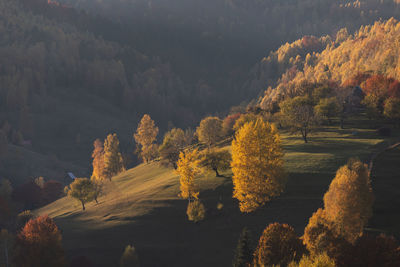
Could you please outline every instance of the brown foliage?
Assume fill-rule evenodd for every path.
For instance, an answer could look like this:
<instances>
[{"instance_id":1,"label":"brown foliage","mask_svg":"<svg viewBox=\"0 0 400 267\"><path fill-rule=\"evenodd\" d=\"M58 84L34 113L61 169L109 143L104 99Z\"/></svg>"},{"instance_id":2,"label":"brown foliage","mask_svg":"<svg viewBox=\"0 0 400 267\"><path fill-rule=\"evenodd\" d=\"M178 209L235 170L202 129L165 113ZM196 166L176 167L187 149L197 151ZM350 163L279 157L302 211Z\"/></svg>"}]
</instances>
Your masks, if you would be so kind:
<instances>
[{"instance_id":1,"label":"brown foliage","mask_svg":"<svg viewBox=\"0 0 400 267\"><path fill-rule=\"evenodd\" d=\"M22 267L53 267L55 266L60 267L65 266L64 255L61 240L62 239L60 231L54 221L46 215L29 221L17 236L15 245L13 263L14 261L15 266Z\"/></svg>"},{"instance_id":2,"label":"brown foliage","mask_svg":"<svg viewBox=\"0 0 400 267\"><path fill-rule=\"evenodd\" d=\"M59 182L54 180L50 180L50 181L45 182L42 189L42 204L47 204L56 200L62 196L63 190L63 185Z\"/></svg>"},{"instance_id":3,"label":"brown foliage","mask_svg":"<svg viewBox=\"0 0 400 267\"><path fill-rule=\"evenodd\" d=\"M300 259L305 252L305 248L300 239L296 235L294 229L290 226L286 224L273 223L268 226L263 232L260 238L259 243L256 250L254 254L254 266L267 266L276 265L285 266L294 260L297 261Z\"/></svg>"}]
</instances>

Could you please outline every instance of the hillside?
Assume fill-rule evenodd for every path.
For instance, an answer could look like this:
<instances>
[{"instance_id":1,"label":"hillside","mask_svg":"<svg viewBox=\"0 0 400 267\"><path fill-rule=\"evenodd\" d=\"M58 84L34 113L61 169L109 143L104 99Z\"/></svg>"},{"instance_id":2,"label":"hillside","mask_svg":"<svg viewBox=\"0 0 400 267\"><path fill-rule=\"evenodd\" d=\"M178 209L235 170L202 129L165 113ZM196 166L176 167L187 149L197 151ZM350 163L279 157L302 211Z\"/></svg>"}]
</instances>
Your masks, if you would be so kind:
<instances>
[{"instance_id":1,"label":"hillside","mask_svg":"<svg viewBox=\"0 0 400 267\"><path fill-rule=\"evenodd\" d=\"M48 214L54 218L62 230L64 243L69 258L85 254L100 266L115 266L124 247L129 243L137 247L142 266L229 266L239 233L245 225L252 230L254 239L258 238L261 230L269 223L276 221L293 225L300 236L311 215L321 204L321 199L337 169L351 157L360 157L363 161L368 161L372 153L386 147L392 140L379 138L373 130L352 127L342 130L332 127L325 127L313 135L309 144L304 144L299 137L284 133L283 140L285 151L285 166L289 174L288 185L283 195L267 204L264 208L250 214L240 214L236 201L232 200L232 185L229 173L225 173L226 178L216 178L211 174L202 175L197 181L201 189L200 196L207 209L207 217L205 221L195 224L188 221L185 214L187 201L176 198L179 191L179 179L172 169L159 166L158 163L140 165L113 178L113 185L108 194L100 198L98 205L91 203L83 213L80 204L71 199L63 198L36 211L37 214ZM216 207L218 202L224 203L224 207L220 212ZM357 118L358 124L363 119Z\"/></svg>"}]
</instances>

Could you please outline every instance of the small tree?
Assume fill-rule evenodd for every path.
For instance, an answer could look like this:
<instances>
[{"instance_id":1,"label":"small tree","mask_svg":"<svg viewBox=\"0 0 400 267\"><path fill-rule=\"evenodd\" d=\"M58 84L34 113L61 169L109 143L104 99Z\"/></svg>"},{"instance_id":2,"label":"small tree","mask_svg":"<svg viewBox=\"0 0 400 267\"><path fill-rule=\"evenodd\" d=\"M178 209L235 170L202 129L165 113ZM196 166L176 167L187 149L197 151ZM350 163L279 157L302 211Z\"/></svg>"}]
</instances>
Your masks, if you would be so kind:
<instances>
[{"instance_id":1,"label":"small tree","mask_svg":"<svg viewBox=\"0 0 400 267\"><path fill-rule=\"evenodd\" d=\"M350 159L347 164L338 170L335 177L332 181L327 192L324 196L324 203L326 219L334 223L336 232L352 243L360 236L368 220L372 215L372 206L374 198L371 187L368 167L357 159Z\"/></svg>"},{"instance_id":2,"label":"small tree","mask_svg":"<svg viewBox=\"0 0 400 267\"><path fill-rule=\"evenodd\" d=\"M242 231L240 236L238 242L235 252L233 262L233 267L246 267L250 265L252 261L253 257L252 252L252 248L249 230L245 227Z\"/></svg>"},{"instance_id":3,"label":"small tree","mask_svg":"<svg viewBox=\"0 0 400 267\"><path fill-rule=\"evenodd\" d=\"M332 97L330 98L324 98L320 99L318 105L315 106L315 112L318 116L322 117L327 118L327 119L330 125L332 117L337 117L340 112L340 105L336 97Z\"/></svg>"},{"instance_id":4,"label":"small tree","mask_svg":"<svg viewBox=\"0 0 400 267\"><path fill-rule=\"evenodd\" d=\"M239 113L237 113L229 115L223 119L222 127L223 135L225 136L229 136L233 134L234 132L234 126L237 120L240 118L241 114Z\"/></svg>"},{"instance_id":5,"label":"small tree","mask_svg":"<svg viewBox=\"0 0 400 267\"><path fill-rule=\"evenodd\" d=\"M17 235L15 244L13 261L16 266L25 267L44 267L65 266L64 253L61 241L62 239L61 234L54 220L45 215L29 221L24 227L21 232Z\"/></svg>"},{"instance_id":6,"label":"small tree","mask_svg":"<svg viewBox=\"0 0 400 267\"><path fill-rule=\"evenodd\" d=\"M398 127L400 124L400 98L392 97L390 98L389 98L385 101L384 110L384 116L390 119L395 122L395 123Z\"/></svg>"},{"instance_id":7,"label":"small tree","mask_svg":"<svg viewBox=\"0 0 400 267\"><path fill-rule=\"evenodd\" d=\"M81 202L82 206L82 209L85 210L85 203L92 201L94 198L95 192L93 183L87 178L76 178L73 183L70 184L70 189L67 194L71 197L76 199Z\"/></svg>"},{"instance_id":8,"label":"small tree","mask_svg":"<svg viewBox=\"0 0 400 267\"><path fill-rule=\"evenodd\" d=\"M239 199L240 209L243 212L251 212L263 205L273 197L278 195L283 191L286 180L286 176L283 167L283 150L281 144L280 137L276 128L272 125L260 119L255 122L246 123L236 134L235 138L232 142L232 162L233 182L234 188L233 197Z\"/></svg>"},{"instance_id":9,"label":"small tree","mask_svg":"<svg viewBox=\"0 0 400 267\"><path fill-rule=\"evenodd\" d=\"M145 114L139 123L136 133L134 134L134 138L136 142L139 146L139 150L144 162L148 162L154 159L155 146L154 142L155 142L159 131L158 127L156 127L154 122L148 114Z\"/></svg>"},{"instance_id":10,"label":"small tree","mask_svg":"<svg viewBox=\"0 0 400 267\"><path fill-rule=\"evenodd\" d=\"M174 128L166 133L162 144L159 148L160 155L162 159L170 164L172 164L175 169L176 169L176 162L177 162L179 158L179 154L188 144L188 140L185 133L182 129L176 128Z\"/></svg>"},{"instance_id":11,"label":"small tree","mask_svg":"<svg viewBox=\"0 0 400 267\"><path fill-rule=\"evenodd\" d=\"M314 112L313 102L309 97L305 96L299 96L286 100L280 103L280 110L285 122L295 131L299 131L301 134L305 143L309 142L307 138L313 126L317 124L318 120Z\"/></svg>"},{"instance_id":12,"label":"small tree","mask_svg":"<svg viewBox=\"0 0 400 267\"><path fill-rule=\"evenodd\" d=\"M188 218L190 221L194 221L195 223L199 221L204 220L206 211L205 208L205 206L197 199L196 199L193 201L188 203L187 210L187 214Z\"/></svg>"},{"instance_id":13,"label":"small tree","mask_svg":"<svg viewBox=\"0 0 400 267\"><path fill-rule=\"evenodd\" d=\"M111 180L112 177L120 173L125 170L124 166L123 165L123 161L122 156L119 150L119 141L117 136L114 132L114 134L109 134L106 139L104 143L104 171L107 178Z\"/></svg>"},{"instance_id":14,"label":"small tree","mask_svg":"<svg viewBox=\"0 0 400 267\"><path fill-rule=\"evenodd\" d=\"M225 150L218 151L216 150L208 150L202 155L200 165L209 170L213 171L216 173L216 177L222 177L218 170L223 171L229 169L232 159L232 157L229 151Z\"/></svg>"},{"instance_id":15,"label":"small tree","mask_svg":"<svg viewBox=\"0 0 400 267\"><path fill-rule=\"evenodd\" d=\"M135 249L134 246L128 245L125 249L121 257L120 262L120 267L138 267L140 266L139 261L139 259Z\"/></svg>"},{"instance_id":16,"label":"small tree","mask_svg":"<svg viewBox=\"0 0 400 267\"><path fill-rule=\"evenodd\" d=\"M199 126L196 131L198 136L199 141L209 146L209 147L219 141L222 135L222 122L219 118L215 117L207 117L201 121Z\"/></svg>"},{"instance_id":17,"label":"small tree","mask_svg":"<svg viewBox=\"0 0 400 267\"><path fill-rule=\"evenodd\" d=\"M189 201L193 198L197 199L199 194L196 188L194 179L200 172L198 154L197 150L191 151L187 150L180 153L179 159L177 163L177 170L176 170L180 177L180 187L181 193L178 195L182 198L187 198Z\"/></svg>"},{"instance_id":18,"label":"small tree","mask_svg":"<svg viewBox=\"0 0 400 267\"><path fill-rule=\"evenodd\" d=\"M100 140L101 139L96 139L93 144L94 148L92 155L93 160L92 165L93 169L91 179L94 180L99 180L104 179L107 177L105 169L104 155L104 151L103 144Z\"/></svg>"},{"instance_id":19,"label":"small tree","mask_svg":"<svg viewBox=\"0 0 400 267\"><path fill-rule=\"evenodd\" d=\"M273 223L268 226L263 232L260 238L259 243L254 253L254 266L265 266L278 265L285 266L291 262L300 260L302 256L306 251L304 246L301 240L297 237L295 232L293 228L286 224Z\"/></svg>"}]
</instances>

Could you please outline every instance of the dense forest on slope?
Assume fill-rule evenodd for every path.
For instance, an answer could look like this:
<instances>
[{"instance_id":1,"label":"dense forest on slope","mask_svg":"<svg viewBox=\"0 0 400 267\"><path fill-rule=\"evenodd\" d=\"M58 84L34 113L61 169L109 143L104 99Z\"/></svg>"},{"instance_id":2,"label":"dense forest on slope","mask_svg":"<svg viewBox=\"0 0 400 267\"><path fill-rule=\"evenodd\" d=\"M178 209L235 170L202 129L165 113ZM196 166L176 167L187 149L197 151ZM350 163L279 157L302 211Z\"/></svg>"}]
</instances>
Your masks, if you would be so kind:
<instances>
[{"instance_id":1,"label":"dense forest on slope","mask_svg":"<svg viewBox=\"0 0 400 267\"><path fill-rule=\"evenodd\" d=\"M335 40L331 40L323 51L319 53L309 53L305 56L300 53L291 56L292 65L286 71L282 76L275 89L271 87L265 92L265 96L261 99L260 104L264 109L271 109L277 103L287 96L291 97L304 94L305 87L317 84L328 84L333 88L353 86L362 86L364 91L368 91L370 86L365 82L373 74L378 75L387 76L387 82L392 83L396 80L390 81L390 79L400 79L399 59L400 23L396 20L392 18L384 22L377 22L370 26L363 26L356 32L353 35L348 33L346 29L339 31ZM393 84L394 88L385 88L393 91L396 97L397 86ZM282 58L285 53L280 52L287 46L284 46L277 52ZM375 87L370 89L378 92L379 86ZM292 60L296 57L295 64ZM300 41L296 41L291 47Z\"/></svg>"},{"instance_id":2,"label":"dense forest on slope","mask_svg":"<svg viewBox=\"0 0 400 267\"><path fill-rule=\"evenodd\" d=\"M249 82L257 78L259 71L255 67L248 77L249 69L264 55L268 55L270 51L276 49L283 43L290 42L307 35L321 36L326 34L334 36L339 29L346 27L349 32L354 32L362 25L371 24L377 20L399 16L399 5L393 0L336 1L326 0L309 0L305 1L291 0L278 1L268 0L252 0L248 1L232 0L208 0L204 1L188 0L136 0L95 1L91 0L60 0L60 2L95 14L99 14L122 23L130 34L118 37L114 33L113 37L127 43L134 43L139 49L147 54L158 55L171 64L183 81L191 87L208 89L205 102L209 112L214 112L216 107L225 108L252 99L264 90L266 81L272 85L282 73L276 73L275 65L269 67L267 81L261 78L263 85Z\"/></svg>"},{"instance_id":3,"label":"dense forest on slope","mask_svg":"<svg viewBox=\"0 0 400 267\"><path fill-rule=\"evenodd\" d=\"M399 7L394 1L359 1L353 2L337 1L331 2L311 0L307 1L201 1L92 1L0 0L1 11L0 33L4 36L0 44L1 62L0 83L1 105L0 122L4 137L15 153L4 153L0 174L7 177L22 179L47 173L54 175L55 165L72 162L79 166L62 167L57 176L61 177L63 172L69 169L78 171L88 167L91 145L96 137L104 138L108 132L117 132L121 141L124 157L129 163L136 160L134 155L133 128L144 113L149 113L160 125L160 136L173 125L181 127L193 126L206 114L227 111L230 107L255 98L269 85L275 86L278 78L288 70L302 69L307 53L320 52L332 45L332 38L341 27L346 26L350 33L365 24L380 18L388 18L398 13ZM34 164L30 167L24 166L25 154L31 150L56 163L49 173ZM273 52L249 72L251 68L258 59L282 43L304 36L301 40L283 46L277 52ZM8 168L11 164L18 170L16 174ZM316 38L310 35L331 34L320 38Z\"/></svg>"}]
</instances>

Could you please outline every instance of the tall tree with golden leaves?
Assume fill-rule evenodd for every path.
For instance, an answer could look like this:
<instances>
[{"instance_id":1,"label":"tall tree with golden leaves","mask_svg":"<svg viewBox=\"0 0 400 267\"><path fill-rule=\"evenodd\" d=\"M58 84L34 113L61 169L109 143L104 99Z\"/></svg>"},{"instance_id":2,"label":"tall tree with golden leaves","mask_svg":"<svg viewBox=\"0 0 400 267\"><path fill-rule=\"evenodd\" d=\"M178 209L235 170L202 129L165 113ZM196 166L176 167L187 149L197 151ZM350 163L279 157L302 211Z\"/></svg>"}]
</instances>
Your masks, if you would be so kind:
<instances>
[{"instance_id":1,"label":"tall tree with golden leaves","mask_svg":"<svg viewBox=\"0 0 400 267\"><path fill-rule=\"evenodd\" d=\"M246 123L238 130L232 143L232 161L231 165L233 174L233 180L234 188L233 197L239 199L240 209L243 212L251 212L263 205L273 197L277 196L283 191L286 181L286 177L283 166L283 150L281 144L280 136L275 126L263 121L261 118L254 122Z\"/></svg>"},{"instance_id":2,"label":"tall tree with golden leaves","mask_svg":"<svg viewBox=\"0 0 400 267\"><path fill-rule=\"evenodd\" d=\"M107 178L109 179L123 171L124 171L123 161L122 156L119 150L119 141L117 136L114 132L114 134L109 134L105 140L104 145L104 159L105 173Z\"/></svg>"},{"instance_id":3,"label":"tall tree with golden leaves","mask_svg":"<svg viewBox=\"0 0 400 267\"><path fill-rule=\"evenodd\" d=\"M335 177L332 181L327 192L324 196L324 202L326 219L334 223L334 227L337 233L342 236L347 240L352 243L362 234L364 226L365 226L372 215L372 206L374 198L370 182L369 170L366 164L363 164L359 159L350 159L347 164L341 167L337 172Z\"/></svg>"},{"instance_id":4,"label":"tall tree with golden leaves","mask_svg":"<svg viewBox=\"0 0 400 267\"><path fill-rule=\"evenodd\" d=\"M139 145L140 153L144 162L148 162L154 159L157 155L158 149L154 143L158 134L159 130L155 125L155 123L148 114L145 114L141 120L138 126L136 133L134 134L134 138L137 144Z\"/></svg>"},{"instance_id":5,"label":"tall tree with golden leaves","mask_svg":"<svg viewBox=\"0 0 400 267\"><path fill-rule=\"evenodd\" d=\"M106 178L105 167L104 156L104 152L103 143L99 140L101 139L96 139L94 142L94 149L92 153L93 163L92 161L93 170L91 178L93 180L101 180L105 178Z\"/></svg>"},{"instance_id":6,"label":"tall tree with golden leaves","mask_svg":"<svg viewBox=\"0 0 400 267\"><path fill-rule=\"evenodd\" d=\"M195 182L195 177L200 173L199 158L198 151L196 150L191 151L187 150L180 153L178 162L177 163L177 168L176 172L180 175L180 189L181 191L179 195L181 198L188 199L190 203L193 198L197 200L199 193L196 189Z\"/></svg>"}]
</instances>

